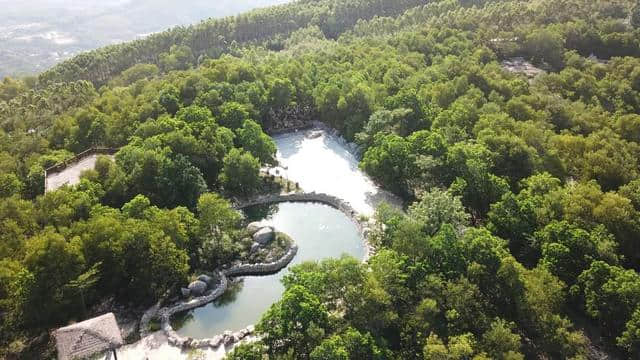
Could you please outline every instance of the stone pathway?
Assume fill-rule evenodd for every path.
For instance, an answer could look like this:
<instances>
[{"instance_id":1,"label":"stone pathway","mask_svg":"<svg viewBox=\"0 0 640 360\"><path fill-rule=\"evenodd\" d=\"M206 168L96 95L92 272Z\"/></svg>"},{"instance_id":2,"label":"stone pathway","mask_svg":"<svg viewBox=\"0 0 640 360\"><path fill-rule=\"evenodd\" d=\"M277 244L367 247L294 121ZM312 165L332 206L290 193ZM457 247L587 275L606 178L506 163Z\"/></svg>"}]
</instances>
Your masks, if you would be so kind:
<instances>
[{"instance_id":1,"label":"stone pathway","mask_svg":"<svg viewBox=\"0 0 640 360\"><path fill-rule=\"evenodd\" d=\"M73 185L80 183L80 176L83 171L93 169L99 155L89 155L78 162L69 166L60 172L47 174L45 181L45 191L52 191L58 189L66 184ZM114 157L110 155L104 155L112 158Z\"/></svg>"},{"instance_id":2,"label":"stone pathway","mask_svg":"<svg viewBox=\"0 0 640 360\"><path fill-rule=\"evenodd\" d=\"M187 359L194 360L198 359L217 360L224 359L229 351L234 347L227 348L223 346L214 349L210 348L202 349L189 349L185 350L169 344L167 337L163 331L157 331L147 336L134 344L124 346L117 352L119 360L178 360Z\"/></svg>"}]
</instances>

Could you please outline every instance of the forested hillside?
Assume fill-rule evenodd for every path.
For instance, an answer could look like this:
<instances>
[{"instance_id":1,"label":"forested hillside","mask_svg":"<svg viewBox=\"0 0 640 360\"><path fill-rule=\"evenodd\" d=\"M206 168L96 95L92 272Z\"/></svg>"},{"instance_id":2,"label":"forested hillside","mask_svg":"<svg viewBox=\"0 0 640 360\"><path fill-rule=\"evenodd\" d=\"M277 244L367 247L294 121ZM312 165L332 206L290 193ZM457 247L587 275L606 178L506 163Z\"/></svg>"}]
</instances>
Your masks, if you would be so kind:
<instances>
[{"instance_id":1,"label":"forested hillside","mask_svg":"<svg viewBox=\"0 0 640 360\"><path fill-rule=\"evenodd\" d=\"M63 81L88 80L99 86L136 63L150 63L159 65L162 71L181 70L200 63L207 58L216 58L224 54L236 51L244 45L251 44L265 45L269 49L278 50L283 47L283 43L293 31L310 26L318 26L328 38L334 38L353 25L360 19L369 19L374 16L397 15L407 9L428 2L424 0L400 0L396 1L374 0L355 1L351 0L299 0L294 3L257 10L235 17L207 20L197 25L186 27L177 27L168 31L152 35L142 40L107 47L83 54L63 63L40 75L39 80L44 83Z\"/></svg>"},{"instance_id":2,"label":"forested hillside","mask_svg":"<svg viewBox=\"0 0 640 360\"><path fill-rule=\"evenodd\" d=\"M267 312L257 327L262 340L237 348L231 359L638 359L640 351L640 5L630 0L465 0L415 1L318 0L302 1L154 35L147 40L101 49L72 59L33 79L4 79L0 85L0 358L37 358L48 329L85 317L84 310L110 297L130 307L150 305L165 293L176 293L190 275L228 263L247 251L238 217L227 199L262 192L261 165L274 163L275 144L264 131L278 111L310 107L314 119L325 122L363 147L360 167L385 188L401 196L408 205L404 212L383 205L376 213L377 227L370 236L378 251L366 264L347 258L296 266L285 278L284 298ZM43 194L44 169L93 146L121 148L113 161L103 157L78 185ZM520 56L543 71L533 78L506 70L502 61Z\"/></svg>"},{"instance_id":3,"label":"forested hillside","mask_svg":"<svg viewBox=\"0 0 640 360\"><path fill-rule=\"evenodd\" d=\"M0 6L3 10L0 14L0 77L19 75L35 75L62 61L66 60L82 52L113 44L143 38L150 34L166 30L169 26L188 25L209 17L220 18L241 13L251 9L285 3L289 0L189 0L189 7L179 0L26 0L19 1L9 0L0 0Z\"/></svg>"}]
</instances>

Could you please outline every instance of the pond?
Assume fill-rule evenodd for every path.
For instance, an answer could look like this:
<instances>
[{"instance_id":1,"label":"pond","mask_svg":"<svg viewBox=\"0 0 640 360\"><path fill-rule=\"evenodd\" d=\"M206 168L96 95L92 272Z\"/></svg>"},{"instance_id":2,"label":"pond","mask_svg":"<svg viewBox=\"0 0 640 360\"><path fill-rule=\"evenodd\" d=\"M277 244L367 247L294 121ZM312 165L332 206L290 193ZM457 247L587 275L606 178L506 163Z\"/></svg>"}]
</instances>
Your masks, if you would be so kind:
<instances>
[{"instance_id":1,"label":"pond","mask_svg":"<svg viewBox=\"0 0 640 360\"><path fill-rule=\"evenodd\" d=\"M280 174L299 184L305 192L313 192L324 193L338 197L349 203L360 214L372 216L377 205L383 201L402 208L401 201L390 193L380 189L358 166L358 160L338 138L318 129L307 131L301 131L274 136L274 140L278 146L277 159L283 168L277 170ZM321 136L312 138L306 135L313 132L321 132ZM272 174L276 171L270 170Z\"/></svg>"},{"instance_id":2,"label":"pond","mask_svg":"<svg viewBox=\"0 0 640 360\"><path fill-rule=\"evenodd\" d=\"M334 258L347 254L360 259L365 256L365 245L356 224L343 213L327 205L315 203L283 203L249 208L245 212L249 221L265 220L279 231L283 232L292 237L299 247L299 251L289 266L303 262ZM182 315L174 316L172 325L179 335L195 338L209 338L222 333L226 330L237 331L251 324L255 324L271 305L280 299L284 290L280 280L288 272L287 268L276 274L266 276L246 277L229 288L222 297L211 303Z\"/></svg>"}]
</instances>

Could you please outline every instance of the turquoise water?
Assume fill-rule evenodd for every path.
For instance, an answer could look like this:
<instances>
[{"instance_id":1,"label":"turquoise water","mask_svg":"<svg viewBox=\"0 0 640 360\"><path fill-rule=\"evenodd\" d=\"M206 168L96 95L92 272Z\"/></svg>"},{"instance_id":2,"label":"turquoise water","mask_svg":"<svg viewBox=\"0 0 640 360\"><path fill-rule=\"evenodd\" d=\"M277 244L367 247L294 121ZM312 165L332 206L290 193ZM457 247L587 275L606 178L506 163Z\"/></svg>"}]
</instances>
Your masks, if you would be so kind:
<instances>
[{"instance_id":1,"label":"turquoise water","mask_svg":"<svg viewBox=\"0 0 640 360\"><path fill-rule=\"evenodd\" d=\"M284 203L250 208L245 211L250 221L266 220L278 230L291 236L299 247L299 251L289 266L305 262L339 257L345 253L361 260L365 254L364 244L356 225L343 213L326 205L315 203ZM274 275L243 278L239 283L232 285L222 297L211 303L182 315L176 314L173 320L174 329L181 335L196 338L209 338L222 333L226 330L237 331L247 326L258 322L262 314L266 312L271 305L280 299L284 290L280 280L288 272L287 268Z\"/></svg>"}]
</instances>

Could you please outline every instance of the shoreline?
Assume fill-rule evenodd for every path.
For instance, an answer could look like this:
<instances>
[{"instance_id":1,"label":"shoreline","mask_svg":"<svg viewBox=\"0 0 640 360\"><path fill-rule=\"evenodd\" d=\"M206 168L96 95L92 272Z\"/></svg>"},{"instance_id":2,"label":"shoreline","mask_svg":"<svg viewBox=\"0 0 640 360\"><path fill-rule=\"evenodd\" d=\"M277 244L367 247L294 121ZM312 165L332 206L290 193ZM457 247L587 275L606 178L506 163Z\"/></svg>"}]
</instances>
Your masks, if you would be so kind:
<instances>
[{"instance_id":1,"label":"shoreline","mask_svg":"<svg viewBox=\"0 0 640 360\"><path fill-rule=\"evenodd\" d=\"M161 329L170 345L183 349L217 349L222 345L231 346L254 334L254 325L250 325L236 332L226 331L211 338L195 339L179 335L173 328L171 324L171 318L174 314L187 311L204 306L214 301L226 291L231 278L246 276L258 276L278 272L288 266L298 252L298 246L294 243L281 258L271 263L247 264L240 264L224 270L215 270L216 275L220 278L220 283L206 294L188 301L182 301L160 308L160 301L143 314L139 330L141 339L149 335L148 324L154 318L159 318L161 325ZM350 204L340 198L326 194L314 192L310 193L297 193L273 195L261 195L236 203L233 207L238 210L253 206L291 202L308 202L324 204L341 212L351 220L357 227L364 244L365 252L362 262L366 263L373 254L375 250L368 240L368 234L370 230L370 223L362 221L362 215L352 208Z\"/></svg>"},{"instance_id":2,"label":"shoreline","mask_svg":"<svg viewBox=\"0 0 640 360\"><path fill-rule=\"evenodd\" d=\"M204 295L185 301L179 301L165 307L160 308L160 302L153 306L145 312L140 323L140 331L141 339L149 335L148 324L154 318L160 318L161 329L170 345L183 349L200 349L207 348L216 349L223 345L230 346L253 334L255 325L250 325L236 332L226 331L222 334L218 334L211 338L195 339L179 335L173 328L171 324L171 318L174 314L187 311L204 306L214 301L225 293L230 282L235 278L246 276L257 276L277 272L288 266L298 252L298 246L293 243L284 255L279 259L271 263L241 264L222 270L216 270L215 273L220 280L219 284Z\"/></svg>"},{"instance_id":3,"label":"shoreline","mask_svg":"<svg viewBox=\"0 0 640 360\"><path fill-rule=\"evenodd\" d=\"M375 252L375 249L368 240L368 236L374 224L371 223L370 218L366 221L360 220L367 216L358 212L346 201L338 197L323 193L310 192L306 193L301 193L272 194L264 195L259 195L239 202L234 205L234 209L241 210L253 206L273 204L289 202L301 202L320 203L331 207L341 212L351 220L357 227L365 247L365 254L362 260L365 264Z\"/></svg>"},{"instance_id":4,"label":"shoreline","mask_svg":"<svg viewBox=\"0 0 640 360\"><path fill-rule=\"evenodd\" d=\"M220 275L221 283L214 289L209 291L207 298L199 301L179 302L171 304L161 308L162 300L146 311L141 318L139 331L140 339L137 343L131 344L132 348L136 346L149 350L154 350L145 346L148 339L159 336L166 339L165 346L183 354L189 351L203 351L208 354L213 355L215 359L222 358L235 344L257 338L254 334L254 325L250 325L236 332L226 331L211 338L205 339L195 339L179 336L171 326L170 321L171 315L203 306L213 301L225 292L230 280L226 276L233 277L260 275L260 273L252 272L246 274L235 273L235 267L227 270L216 270ZM370 217L355 210L349 202L342 198L324 193L309 192L303 193L262 194L246 199L232 199L235 209L240 210L250 206L271 204L287 202L307 202L324 204L341 212L355 224L363 241L365 253L361 261L365 263L373 256L376 250L369 240L369 234L375 225ZM361 149L354 143L349 143L334 129L325 124L315 121L301 129L290 129L279 131L272 136L294 134L302 131L321 130L325 135L334 137L336 142L349 154L357 160L361 159ZM153 333L148 331L148 325L153 318L160 319L161 329ZM294 254L282 267L270 273L279 271L286 267L293 258ZM282 260L288 256L289 252L278 260ZM220 286L225 281L224 288Z\"/></svg>"}]
</instances>

